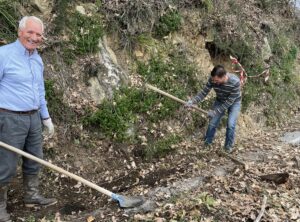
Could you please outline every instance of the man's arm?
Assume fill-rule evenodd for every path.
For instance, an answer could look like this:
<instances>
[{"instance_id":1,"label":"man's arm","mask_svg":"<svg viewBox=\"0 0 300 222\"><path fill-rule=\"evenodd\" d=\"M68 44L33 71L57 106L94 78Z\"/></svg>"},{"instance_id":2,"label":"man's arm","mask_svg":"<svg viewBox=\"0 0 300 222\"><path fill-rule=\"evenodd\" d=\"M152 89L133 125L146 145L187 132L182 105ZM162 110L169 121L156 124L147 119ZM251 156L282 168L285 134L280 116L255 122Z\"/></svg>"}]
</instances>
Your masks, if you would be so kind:
<instances>
[{"instance_id":1,"label":"man's arm","mask_svg":"<svg viewBox=\"0 0 300 222\"><path fill-rule=\"evenodd\" d=\"M45 87L43 75L43 73L42 71L39 85L40 105L40 113L42 120L43 125L48 129L48 134L51 138L54 134L54 126L50 117L47 106L47 102L45 98Z\"/></svg>"},{"instance_id":2,"label":"man's arm","mask_svg":"<svg viewBox=\"0 0 300 222\"><path fill-rule=\"evenodd\" d=\"M195 103L202 102L204 99L208 94L211 91L212 87L211 78L210 78L204 87L201 92L200 92L193 98L193 102Z\"/></svg>"},{"instance_id":3,"label":"man's arm","mask_svg":"<svg viewBox=\"0 0 300 222\"><path fill-rule=\"evenodd\" d=\"M2 51L0 51L0 82L2 80L4 73L5 60L4 56L1 55L3 54Z\"/></svg>"},{"instance_id":4,"label":"man's arm","mask_svg":"<svg viewBox=\"0 0 300 222\"><path fill-rule=\"evenodd\" d=\"M45 98L45 87L43 75L43 73L42 71L40 80L39 85L39 94L40 106L40 110L41 118L44 119L49 119L50 117L47 106L47 102Z\"/></svg>"}]
</instances>

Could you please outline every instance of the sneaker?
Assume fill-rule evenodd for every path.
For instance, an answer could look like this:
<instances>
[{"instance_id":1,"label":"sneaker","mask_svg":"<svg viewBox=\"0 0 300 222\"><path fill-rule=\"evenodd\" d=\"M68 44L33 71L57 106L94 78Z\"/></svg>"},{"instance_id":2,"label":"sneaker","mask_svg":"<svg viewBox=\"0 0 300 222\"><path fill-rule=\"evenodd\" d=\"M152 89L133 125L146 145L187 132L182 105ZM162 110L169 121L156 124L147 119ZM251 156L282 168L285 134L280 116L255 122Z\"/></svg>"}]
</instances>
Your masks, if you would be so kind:
<instances>
[{"instance_id":1,"label":"sneaker","mask_svg":"<svg viewBox=\"0 0 300 222\"><path fill-rule=\"evenodd\" d=\"M229 146L227 146L224 148L225 152L229 154L233 152L233 148Z\"/></svg>"},{"instance_id":2,"label":"sneaker","mask_svg":"<svg viewBox=\"0 0 300 222\"><path fill-rule=\"evenodd\" d=\"M211 148L212 144L207 142L204 142L204 148L206 149Z\"/></svg>"}]
</instances>

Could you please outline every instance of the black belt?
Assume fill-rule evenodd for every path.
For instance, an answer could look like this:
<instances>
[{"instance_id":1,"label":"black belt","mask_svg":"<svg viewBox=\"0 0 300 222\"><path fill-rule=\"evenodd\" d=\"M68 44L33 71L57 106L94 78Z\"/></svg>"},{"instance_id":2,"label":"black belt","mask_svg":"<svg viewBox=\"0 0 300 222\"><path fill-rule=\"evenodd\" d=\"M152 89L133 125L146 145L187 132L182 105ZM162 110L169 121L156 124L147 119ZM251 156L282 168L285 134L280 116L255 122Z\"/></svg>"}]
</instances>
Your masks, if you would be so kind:
<instances>
[{"instance_id":1,"label":"black belt","mask_svg":"<svg viewBox=\"0 0 300 222\"><path fill-rule=\"evenodd\" d=\"M1 108L0 107L0 112L5 112L17 114L24 115L30 115L36 113L38 110L21 111L14 111Z\"/></svg>"}]
</instances>

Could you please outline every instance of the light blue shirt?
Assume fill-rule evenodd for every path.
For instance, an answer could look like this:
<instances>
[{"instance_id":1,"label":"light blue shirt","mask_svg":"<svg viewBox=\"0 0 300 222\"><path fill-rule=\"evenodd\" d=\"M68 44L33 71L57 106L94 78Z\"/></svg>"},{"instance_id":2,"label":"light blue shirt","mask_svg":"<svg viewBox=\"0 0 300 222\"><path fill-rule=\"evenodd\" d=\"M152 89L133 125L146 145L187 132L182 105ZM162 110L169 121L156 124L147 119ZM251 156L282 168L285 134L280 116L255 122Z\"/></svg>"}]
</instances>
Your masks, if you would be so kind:
<instances>
[{"instance_id":1,"label":"light blue shirt","mask_svg":"<svg viewBox=\"0 0 300 222\"><path fill-rule=\"evenodd\" d=\"M49 118L49 113L47 107L47 103L45 99L45 95L44 80L43 76L44 66L41 58L36 50L30 55L27 49L23 46L19 40L18 40L10 44L0 47L0 108L16 111L21 111L40 110L41 118Z\"/></svg>"}]
</instances>

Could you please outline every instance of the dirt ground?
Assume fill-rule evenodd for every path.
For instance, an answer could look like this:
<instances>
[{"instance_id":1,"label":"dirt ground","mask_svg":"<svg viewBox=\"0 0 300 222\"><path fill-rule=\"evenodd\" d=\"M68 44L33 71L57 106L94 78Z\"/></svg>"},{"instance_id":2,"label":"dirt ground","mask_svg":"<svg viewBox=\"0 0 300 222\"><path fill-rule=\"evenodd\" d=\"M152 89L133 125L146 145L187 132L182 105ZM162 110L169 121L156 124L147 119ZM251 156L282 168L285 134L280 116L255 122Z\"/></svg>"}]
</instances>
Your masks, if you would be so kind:
<instances>
[{"instance_id":1,"label":"dirt ground","mask_svg":"<svg viewBox=\"0 0 300 222\"><path fill-rule=\"evenodd\" d=\"M242 162L244 166L225 156L219 154L218 151L222 145L224 130L220 130L214 146L208 150L203 149L199 136L192 137L180 144L180 148L163 158L146 161L141 158L137 148L123 145L115 145L103 140L96 143L91 147L83 148L79 146L46 148L45 152L47 160L51 159L52 163L94 182L98 185L116 193L124 195L143 195L148 199L150 191L158 187L167 187L176 182L199 176L204 178L204 185L191 190L171 196L158 198L156 202L157 207L151 212L143 212L127 213L108 197L77 182L44 167L41 180L41 186L43 194L58 198L58 204L47 208L35 209L25 209L22 202L21 171L12 182L9 193L8 210L12 215L13 221L112 221L168 221L172 219L176 221L254 221L260 210L263 194L268 197L266 212L261 221L300 221L299 207L300 203L299 155L300 151L299 146L283 144L279 138L286 132L300 130L300 117L298 113L295 118L284 127L277 129L258 129L247 134L239 134L238 142L232 157ZM287 182L280 184L262 180L259 176L274 173L281 173L283 172L290 174ZM212 204L208 203L208 199L203 200L203 194L213 199Z\"/></svg>"}]
</instances>

